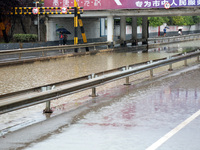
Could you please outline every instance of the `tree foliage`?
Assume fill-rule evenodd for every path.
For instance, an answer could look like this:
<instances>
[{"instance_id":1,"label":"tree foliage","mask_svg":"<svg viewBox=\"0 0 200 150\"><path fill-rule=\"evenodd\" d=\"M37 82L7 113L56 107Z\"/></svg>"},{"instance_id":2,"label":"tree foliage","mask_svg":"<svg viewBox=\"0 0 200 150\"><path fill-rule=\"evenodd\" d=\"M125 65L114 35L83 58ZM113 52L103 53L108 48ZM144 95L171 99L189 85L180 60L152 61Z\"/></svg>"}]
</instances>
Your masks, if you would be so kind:
<instances>
[{"instance_id":1,"label":"tree foliage","mask_svg":"<svg viewBox=\"0 0 200 150\"><path fill-rule=\"evenodd\" d=\"M150 17L148 18L149 22L149 25L154 27L159 26L160 26L164 23L168 22L170 20L166 17Z\"/></svg>"},{"instance_id":2,"label":"tree foliage","mask_svg":"<svg viewBox=\"0 0 200 150\"><path fill-rule=\"evenodd\" d=\"M149 22L150 27L151 26L155 26L154 27L163 25L163 23L167 23L169 25L183 25L187 26L190 25L188 26L193 25L199 23L200 23L200 16L175 16L171 17L150 17L148 18ZM137 25L142 25L142 17L138 17L137 20Z\"/></svg>"}]
</instances>

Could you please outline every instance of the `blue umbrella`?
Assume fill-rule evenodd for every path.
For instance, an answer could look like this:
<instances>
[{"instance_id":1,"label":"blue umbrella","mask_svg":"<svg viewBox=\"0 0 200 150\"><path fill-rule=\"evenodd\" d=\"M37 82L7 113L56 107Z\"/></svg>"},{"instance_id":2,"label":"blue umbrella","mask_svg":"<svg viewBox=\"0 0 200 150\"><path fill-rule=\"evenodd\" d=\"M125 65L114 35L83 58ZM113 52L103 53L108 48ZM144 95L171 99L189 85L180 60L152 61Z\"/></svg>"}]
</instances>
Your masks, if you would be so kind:
<instances>
[{"instance_id":1,"label":"blue umbrella","mask_svg":"<svg viewBox=\"0 0 200 150\"><path fill-rule=\"evenodd\" d=\"M55 31L60 32L61 32L65 34L71 34L67 29L63 28L59 28Z\"/></svg>"}]
</instances>

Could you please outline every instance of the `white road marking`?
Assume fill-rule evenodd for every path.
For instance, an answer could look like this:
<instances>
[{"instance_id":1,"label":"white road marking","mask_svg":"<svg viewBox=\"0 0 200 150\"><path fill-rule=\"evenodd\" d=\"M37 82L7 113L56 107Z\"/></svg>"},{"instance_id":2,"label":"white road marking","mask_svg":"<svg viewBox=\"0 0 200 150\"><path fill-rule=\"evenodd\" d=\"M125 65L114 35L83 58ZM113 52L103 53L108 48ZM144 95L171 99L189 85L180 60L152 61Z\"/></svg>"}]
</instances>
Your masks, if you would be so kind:
<instances>
[{"instance_id":1,"label":"white road marking","mask_svg":"<svg viewBox=\"0 0 200 150\"><path fill-rule=\"evenodd\" d=\"M119 1L121 0L113 0L115 1L117 5L121 5L123 4Z\"/></svg>"},{"instance_id":2,"label":"white road marking","mask_svg":"<svg viewBox=\"0 0 200 150\"><path fill-rule=\"evenodd\" d=\"M191 116L187 119L181 123L175 128L166 134L164 136L154 143L149 147L145 150L154 150L158 148L160 146L170 138L183 128L197 117L200 115L200 110L198 111Z\"/></svg>"}]
</instances>

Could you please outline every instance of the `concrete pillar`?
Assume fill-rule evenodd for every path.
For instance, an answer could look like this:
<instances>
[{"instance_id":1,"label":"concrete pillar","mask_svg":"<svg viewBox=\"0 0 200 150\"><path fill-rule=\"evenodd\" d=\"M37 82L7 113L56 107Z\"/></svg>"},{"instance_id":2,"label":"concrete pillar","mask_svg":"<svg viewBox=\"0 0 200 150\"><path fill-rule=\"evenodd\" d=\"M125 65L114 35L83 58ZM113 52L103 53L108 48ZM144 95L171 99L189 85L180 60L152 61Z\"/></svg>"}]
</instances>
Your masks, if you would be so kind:
<instances>
[{"instance_id":1,"label":"concrete pillar","mask_svg":"<svg viewBox=\"0 0 200 150\"><path fill-rule=\"evenodd\" d=\"M106 35L105 30L105 18L101 18L100 21L100 35L102 36Z\"/></svg>"},{"instance_id":2,"label":"concrete pillar","mask_svg":"<svg viewBox=\"0 0 200 150\"><path fill-rule=\"evenodd\" d=\"M53 21L49 19L46 17L46 22L45 20L46 28L46 41L53 41L58 40L58 35L56 38L55 34L56 36L56 29Z\"/></svg>"},{"instance_id":3,"label":"concrete pillar","mask_svg":"<svg viewBox=\"0 0 200 150\"><path fill-rule=\"evenodd\" d=\"M107 19L107 41L110 42L111 42L111 48L113 46L113 42L114 32L114 21L113 16L108 16Z\"/></svg>"},{"instance_id":4,"label":"concrete pillar","mask_svg":"<svg viewBox=\"0 0 200 150\"><path fill-rule=\"evenodd\" d=\"M145 16L143 17L142 18L142 39L144 39L146 40L141 43L146 44L147 44L148 32L148 18L149 17Z\"/></svg>"},{"instance_id":5,"label":"concrete pillar","mask_svg":"<svg viewBox=\"0 0 200 150\"><path fill-rule=\"evenodd\" d=\"M137 17L132 17L132 41L133 39L132 45L137 45L138 44L137 41Z\"/></svg>"},{"instance_id":6,"label":"concrete pillar","mask_svg":"<svg viewBox=\"0 0 200 150\"><path fill-rule=\"evenodd\" d=\"M48 31L49 33L49 28L48 17L45 18L46 31L46 41L49 41L49 34Z\"/></svg>"},{"instance_id":7,"label":"concrete pillar","mask_svg":"<svg viewBox=\"0 0 200 150\"><path fill-rule=\"evenodd\" d=\"M126 44L126 18L127 17L123 16L121 17L120 18L120 40L122 41L121 46L125 46Z\"/></svg>"}]
</instances>

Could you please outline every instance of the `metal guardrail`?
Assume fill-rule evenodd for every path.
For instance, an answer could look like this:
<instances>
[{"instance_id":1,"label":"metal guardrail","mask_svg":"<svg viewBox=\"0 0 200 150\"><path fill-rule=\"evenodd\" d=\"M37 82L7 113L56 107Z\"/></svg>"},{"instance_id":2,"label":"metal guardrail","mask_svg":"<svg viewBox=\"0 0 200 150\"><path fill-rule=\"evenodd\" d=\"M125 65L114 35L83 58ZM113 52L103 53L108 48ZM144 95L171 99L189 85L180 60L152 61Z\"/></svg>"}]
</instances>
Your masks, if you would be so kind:
<instances>
[{"instance_id":1,"label":"metal guardrail","mask_svg":"<svg viewBox=\"0 0 200 150\"><path fill-rule=\"evenodd\" d=\"M150 44L154 43L153 44L157 43L161 44L159 43L171 43L184 41L191 40L196 40L200 39L200 35L199 33L197 34L191 34L178 36L162 37L152 38L148 38L148 43Z\"/></svg>"},{"instance_id":2,"label":"metal guardrail","mask_svg":"<svg viewBox=\"0 0 200 150\"><path fill-rule=\"evenodd\" d=\"M94 47L94 50L96 50L96 47L99 46L104 46L106 45L108 50L108 46L112 44L109 42L100 42L98 43L89 43L85 44L69 45L53 46L45 47L29 48L23 49L3 50L0 51L0 56L2 56L0 63L2 65L4 65L8 63L12 63L16 62L20 63L21 61L28 60L36 58L44 58L48 57L47 52L54 51L59 51L59 54L65 54L67 53L66 50L78 49L90 47ZM161 44L178 42L190 40L195 40L200 39L200 34L191 34L187 35L177 36L169 37L165 37L149 38L148 40L148 44L149 48L152 47L154 47ZM127 40L126 43L139 42L143 42L147 40L143 39L138 39L136 40ZM35 53L33 52L37 52L39 56L27 56L29 52L30 53ZM123 41L119 40L114 42L114 46L116 44L123 44ZM10 58L11 56L11 60Z\"/></svg>"},{"instance_id":3,"label":"metal guardrail","mask_svg":"<svg viewBox=\"0 0 200 150\"><path fill-rule=\"evenodd\" d=\"M20 49L6 50L2 50L0 51L0 55L8 55L19 54L19 55L18 59L20 60L21 59L21 55L25 53L42 52L42 53L44 57L44 52L51 51L61 50L76 49L84 48L89 47L94 47L95 50L97 46L102 46L107 45L107 49L108 48L109 42L100 42L98 43L89 43L85 44L69 45L63 45L57 46L41 47L34 48Z\"/></svg>"},{"instance_id":4,"label":"metal guardrail","mask_svg":"<svg viewBox=\"0 0 200 150\"><path fill-rule=\"evenodd\" d=\"M164 37L148 38L148 45L154 46L154 45L158 44L171 43L179 42L183 41L196 40L200 39L200 35L199 33L197 34L192 34L177 36ZM146 39L138 39L134 40L130 39L131 40L126 40L125 43L142 42L146 42ZM122 40L118 40L117 42L116 40L114 44L122 44L125 42Z\"/></svg>"},{"instance_id":5,"label":"metal guardrail","mask_svg":"<svg viewBox=\"0 0 200 150\"><path fill-rule=\"evenodd\" d=\"M85 77L75 79L66 81L66 84L61 85L59 88L53 88L53 86L49 89L53 89L48 91L40 92L36 92L32 93L24 94L21 92L12 93L0 96L0 114L1 114L19 109L30 106L45 102L47 102L46 112L51 112L50 109L50 101L65 96L72 94L89 89L92 89L92 96L96 96L96 87L104 84L118 80L124 78L126 78L126 84L129 84L129 77L133 75L141 73L150 70L150 75L152 76L153 75L152 70L156 68L168 65L170 66L169 70L173 69L172 68L172 63L174 63L185 60L185 66L187 63L187 59L195 57L197 57L198 62L199 60L200 52L199 50L197 51L192 53L180 55L179 56L157 61L158 62L151 61L144 65L137 66L133 67L134 66L123 67L119 69L121 70L116 69L112 70L109 73L98 76L94 74L87 78Z\"/></svg>"}]
</instances>

